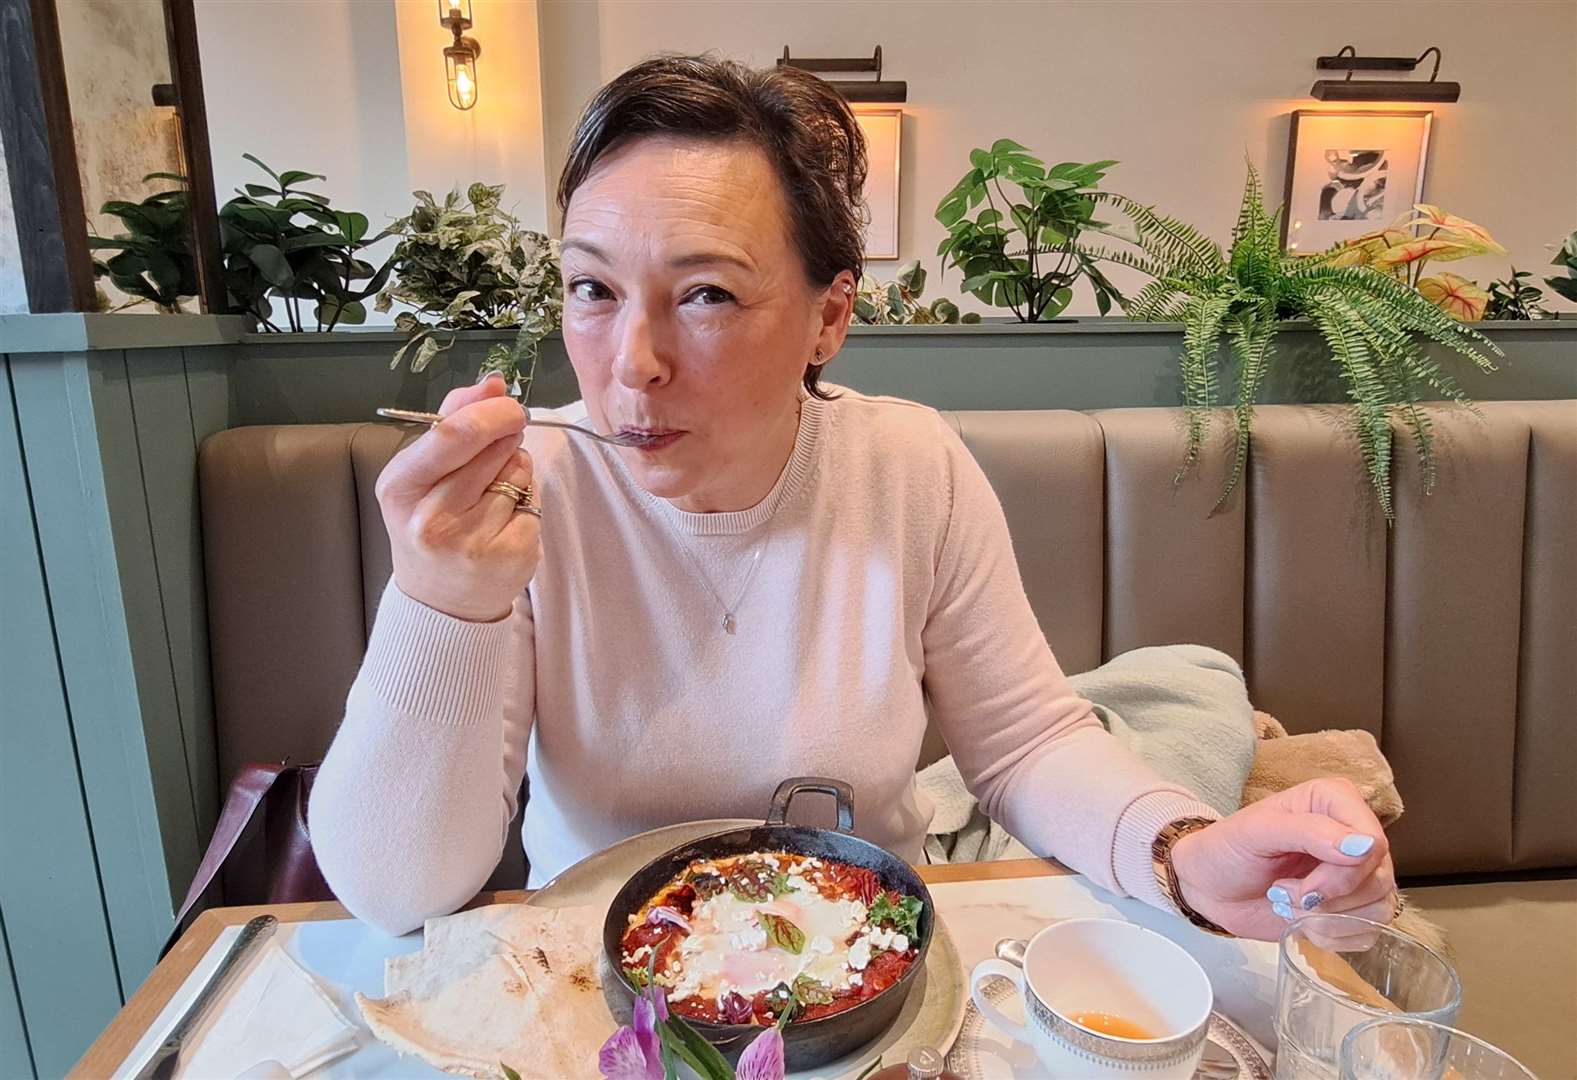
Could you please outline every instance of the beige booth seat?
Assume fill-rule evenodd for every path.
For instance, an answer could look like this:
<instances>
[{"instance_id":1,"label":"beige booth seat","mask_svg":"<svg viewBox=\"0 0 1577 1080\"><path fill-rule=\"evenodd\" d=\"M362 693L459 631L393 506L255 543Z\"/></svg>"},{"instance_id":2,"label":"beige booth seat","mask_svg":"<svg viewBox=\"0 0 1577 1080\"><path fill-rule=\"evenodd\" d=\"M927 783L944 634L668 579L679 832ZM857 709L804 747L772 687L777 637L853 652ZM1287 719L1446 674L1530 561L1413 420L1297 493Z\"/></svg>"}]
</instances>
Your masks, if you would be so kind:
<instances>
[{"instance_id":1,"label":"beige booth seat","mask_svg":"<svg viewBox=\"0 0 1577 1080\"><path fill-rule=\"evenodd\" d=\"M1002 498L1032 606L1064 668L1077 673L1135 646L1191 640L1221 648L1244 663L1253 700L1295 733L1333 727L1370 729L1392 763L1408 810L1391 837L1403 875L1498 874L1577 863L1577 401L1484 403L1476 414L1433 407L1440 473L1433 495L1421 495L1413 448L1399 438L1393 457L1398 520L1388 528L1371 494L1342 408L1272 405L1258 410L1245 485L1214 513L1230 443L1219 425L1200 473L1173 484L1183 447L1182 413L1171 409L947 413ZM332 737L389 569L388 547L372 492L377 473L410 432L379 423L229 429L203 444L200 473L221 782L247 760L319 758ZM1556 957L1577 955L1577 900L1571 887L1528 884L1426 894L1462 943L1470 1009L1484 1035L1520 1049L1548 1076L1577 1076L1577 965L1549 968ZM1544 972L1545 993L1528 992L1525 1012L1511 1005L1522 970ZM512 843L495 881L521 881L519 846ZM1564 926L1563 953L1540 951ZM245 880L228 882L237 897L248 894Z\"/></svg>"}]
</instances>

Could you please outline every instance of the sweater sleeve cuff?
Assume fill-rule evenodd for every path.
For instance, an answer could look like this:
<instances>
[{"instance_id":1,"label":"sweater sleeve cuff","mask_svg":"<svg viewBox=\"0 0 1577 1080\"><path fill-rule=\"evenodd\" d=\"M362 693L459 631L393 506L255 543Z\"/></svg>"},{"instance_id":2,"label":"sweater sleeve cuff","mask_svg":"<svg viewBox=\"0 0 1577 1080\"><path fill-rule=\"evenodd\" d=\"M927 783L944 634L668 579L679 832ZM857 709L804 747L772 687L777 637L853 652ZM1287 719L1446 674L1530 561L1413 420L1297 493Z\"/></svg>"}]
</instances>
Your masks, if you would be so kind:
<instances>
[{"instance_id":1,"label":"sweater sleeve cuff","mask_svg":"<svg viewBox=\"0 0 1577 1080\"><path fill-rule=\"evenodd\" d=\"M354 692L369 693L391 711L440 723L462 725L478 722L501 705L504 661L512 616L490 623L467 622L440 612L405 595L391 579L382 597Z\"/></svg>"},{"instance_id":2,"label":"sweater sleeve cuff","mask_svg":"<svg viewBox=\"0 0 1577 1080\"><path fill-rule=\"evenodd\" d=\"M1162 910L1175 911L1156 879L1152 854L1153 841L1162 828L1180 818L1199 817L1217 820L1221 815L1211 807L1191 795L1175 790L1161 790L1148 793L1133 801L1121 815L1114 835L1112 856L1114 877L1124 893Z\"/></svg>"}]
</instances>

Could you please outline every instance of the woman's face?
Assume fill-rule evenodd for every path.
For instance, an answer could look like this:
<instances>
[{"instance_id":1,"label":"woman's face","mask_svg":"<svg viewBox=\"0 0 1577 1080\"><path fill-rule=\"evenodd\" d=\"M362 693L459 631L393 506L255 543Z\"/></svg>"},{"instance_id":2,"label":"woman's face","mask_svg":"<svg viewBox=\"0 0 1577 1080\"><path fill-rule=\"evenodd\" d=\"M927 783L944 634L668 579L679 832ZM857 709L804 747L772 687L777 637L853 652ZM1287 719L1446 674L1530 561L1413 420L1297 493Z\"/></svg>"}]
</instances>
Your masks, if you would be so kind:
<instances>
[{"instance_id":1,"label":"woman's face","mask_svg":"<svg viewBox=\"0 0 1577 1080\"><path fill-rule=\"evenodd\" d=\"M618 450L639 484L683 509L701 512L747 509L769 493L792 449L797 430L800 378L818 350L829 360L843 341L852 305L853 276L845 271L826 289L810 285L792 238L788 208L774 169L760 150L742 143L650 137L635 140L602 158L567 206L563 233L564 339L591 418L603 430L633 430L660 437L644 448Z\"/></svg>"}]
</instances>

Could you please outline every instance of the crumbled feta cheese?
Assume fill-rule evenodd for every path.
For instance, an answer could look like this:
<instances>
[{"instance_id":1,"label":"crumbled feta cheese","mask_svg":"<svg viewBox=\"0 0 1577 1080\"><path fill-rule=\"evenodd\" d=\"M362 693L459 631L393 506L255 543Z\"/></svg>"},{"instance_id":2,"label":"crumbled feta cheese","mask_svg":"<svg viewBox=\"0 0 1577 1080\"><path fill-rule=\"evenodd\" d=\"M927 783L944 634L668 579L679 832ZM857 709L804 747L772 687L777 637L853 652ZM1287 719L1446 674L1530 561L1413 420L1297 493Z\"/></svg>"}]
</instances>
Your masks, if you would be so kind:
<instances>
[{"instance_id":1,"label":"crumbled feta cheese","mask_svg":"<svg viewBox=\"0 0 1577 1080\"><path fill-rule=\"evenodd\" d=\"M631 962L638 963L651 953L651 946L647 944L639 947L630 955Z\"/></svg>"},{"instance_id":2,"label":"crumbled feta cheese","mask_svg":"<svg viewBox=\"0 0 1577 1080\"><path fill-rule=\"evenodd\" d=\"M871 958L871 942L869 938L862 936L856 940L849 950L848 959L849 967L855 971L862 971L869 965Z\"/></svg>"},{"instance_id":3,"label":"crumbled feta cheese","mask_svg":"<svg viewBox=\"0 0 1577 1080\"><path fill-rule=\"evenodd\" d=\"M909 940L905 934L899 933L893 937L892 943L892 947L894 951L901 953L907 952L910 946Z\"/></svg>"},{"instance_id":4,"label":"crumbled feta cheese","mask_svg":"<svg viewBox=\"0 0 1577 1080\"><path fill-rule=\"evenodd\" d=\"M824 954L830 954L833 950L833 944L830 938L824 935L818 935L810 941L809 947L811 951Z\"/></svg>"},{"instance_id":5,"label":"crumbled feta cheese","mask_svg":"<svg viewBox=\"0 0 1577 1080\"><path fill-rule=\"evenodd\" d=\"M758 924L743 929L729 935L729 943L733 949L743 951L759 951L765 948L768 938L767 930Z\"/></svg>"},{"instance_id":6,"label":"crumbled feta cheese","mask_svg":"<svg viewBox=\"0 0 1577 1080\"><path fill-rule=\"evenodd\" d=\"M863 981L863 976L857 972L850 975L848 981L851 986L861 986Z\"/></svg>"}]
</instances>

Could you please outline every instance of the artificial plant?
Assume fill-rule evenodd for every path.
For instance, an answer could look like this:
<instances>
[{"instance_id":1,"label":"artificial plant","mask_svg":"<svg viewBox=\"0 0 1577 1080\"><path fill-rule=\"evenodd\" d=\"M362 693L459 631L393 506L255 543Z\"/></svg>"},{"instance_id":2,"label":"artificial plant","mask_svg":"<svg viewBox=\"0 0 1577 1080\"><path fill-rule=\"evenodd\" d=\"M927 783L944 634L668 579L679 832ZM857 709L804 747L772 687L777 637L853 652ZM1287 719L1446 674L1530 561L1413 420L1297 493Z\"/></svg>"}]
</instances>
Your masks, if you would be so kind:
<instances>
[{"instance_id":1,"label":"artificial plant","mask_svg":"<svg viewBox=\"0 0 1577 1080\"><path fill-rule=\"evenodd\" d=\"M161 313L180 314L180 299L198 294L195 263L190 248L189 200L185 177L173 173L155 172L143 176L143 183L161 179L177 182L179 187L154 193L136 203L114 199L103 204L100 212L120 219L126 231L110 238L90 235L88 245L91 250L119 252L105 260L93 259L95 278L108 277L113 285L132 299L114 310L121 310L144 302L153 304Z\"/></svg>"},{"instance_id":2,"label":"artificial plant","mask_svg":"<svg viewBox=\"0 0 1577 1080\"><path fill-rule=\"evenodd\" d=\"M272 178L274 185L248 183L219 212L225 283L235 305L258 318L267 331L280 331L274 320L273 299L282 300L289 330L304 331L303 303L309 303L317 331L331 330L341 323L352 325L366 321L365 300L384 286L390 271L389 262L378 268L360 257L361 252L388 234L368 236L369 220L364 214L333 209L329 197L297 187L306 181L327 179L321 175L292 169L279 174L251 154L243 154Z\"/></svg>"},{"instance_id":3,"label":"artificial plant","mask_svg":"<svg viewBox=\"0 0 1577 1080\"><path fill-rule=\"evenodd\" d=\"M1486 254L1506 255L1506 250L1483 227L1429 204L1419 204L1386 228L1363 235L1332 250L1327 261L1334 266L1366 265L1393 276L1416 290L1437 307L1463 322L1483 319L1491 295L1473 281L1445 270L1425 277L1423 271L1430 262L1453 261Z\"/></svg>"},{"instance_id":4,"label":"artificial plant","mask_svg":"<svg viewBox=\"0 0 1577 1080\"><path fill-rule=\"evenodd\" d=\"M943 297L926 304L921 301L927 277L918 259L900 265L896 281L878 281L869 276L863 277L854 302L854 319L862 324L881 325L912 325L978 323L981 317L975 313L961 314L956 304Z\"/></svg>"},{"instance_id":5,"label":"artificial plant","mask_svg":"<svg viewBox=\"0 0 1577 1080\"><path fill-rule=\"evenodd\" d=\"M1488 372L1495 367L1481 349L1500 354L1493 343L1440 310L1403 281L1370 265L1338 265L1334 257L1290 257L1279 248L1279 216L1266 213L1258 174L1250 164L1239 213L1227 252L1189 225L1120 195L1104 196L1133 220L1137 250L1092 250L1087 254L1141 271L1154 279L1124 305L1132 318L1183 323L1185 330L1181 366L1188 419L1187 448L1179 479L1197 463L1212 406L1231 403L1235 411L1235 454L1221 497L1223 503L1243 477L1256 397L1276 360L1276 337L1287 319L1309 319L1319 331L1353 401L1362 456L1375 492L1388 520L1394 517L1390 468L1393 418L1398 418L1415 436L1426 491L1433 485L1434 465L1430 420L1416 403L1423 388L1463 405L1469 402L1450 374L1422 349L1421 341L1439 342ZM1236 384L1232 402L1223 393L1218 353L1225 334Z\"/></svg>"},{"instance_id":6,"label":"artificial plant","mask_svg":"<svg viewBox=\"0 0 1577 1080\"><path fill-rule=\"evenodd\" d=\"M392 224L389 231L401 237L393 255L395 278L377 297L376 310L388 311L396 301L415 309L397 314L395 326L408 335L390 363L394 368L409 357L413 371L423 370L435 356L453 346L459 330L519 328L513 343L492 348L482 363L482 371L501 371L521 399L528 398L542 339L559 327L562 309L562 284L556 243L543 234L522 228L517 218L500 208L504 187L473 183L463 198L453 190L440 203L427 191L413 192L417 202L411 213Z\"/></svg>"},{"instance_id":7,"label":"artificial plant","mask_svg":"<svg viewBox=\"0 0 1577 1080\"><path fill-rule=\"evenodd\" d=\"M1059 164L1050 168L1014 140L998 139L989 150L976 148L970 154L971 168L939 203L935 217L949 232L937 250L945 264L957 267L963 275L962 289L989 304L1010 309L1020 321L1031 322L1057 317L1068 305L1080 275L1089 279L1101 315L1122 297L1078 243L1082 232L1107 230L1110 226L1094 219L1096 187L1114 161Z\"/></svg>"}]
</instances>

